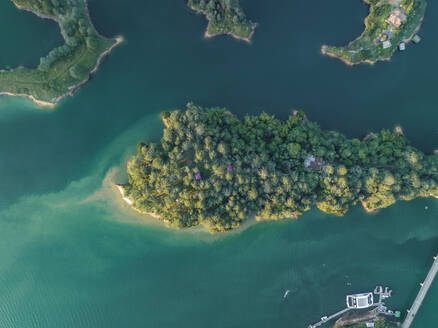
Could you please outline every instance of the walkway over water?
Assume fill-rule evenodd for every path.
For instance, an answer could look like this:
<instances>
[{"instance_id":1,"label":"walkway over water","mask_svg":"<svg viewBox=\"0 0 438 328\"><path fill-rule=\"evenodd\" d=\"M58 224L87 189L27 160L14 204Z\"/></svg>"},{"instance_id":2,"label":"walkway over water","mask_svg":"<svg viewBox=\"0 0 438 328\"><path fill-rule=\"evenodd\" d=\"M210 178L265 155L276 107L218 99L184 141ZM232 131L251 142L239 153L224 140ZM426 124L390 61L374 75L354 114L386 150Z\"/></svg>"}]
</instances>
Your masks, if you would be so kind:
<instances>
[{"instance_id":1,"label":"walkway over water","mask_svg":"<svg viewBox=\"0 0 438 328\"><path fill-rule=\"evenodd\" d=\"M423 302L425 297L431 286L438 272L438 255L434 258L434 262L415 300L405 320L402 325L402 328L409 328L412 324L415 317Z\"/></svg>"},{"instance_id":2,"label":"walkway over water","mask_svg":"<svg viewBox=\"0 0 438 328\"><path fill-rule=\"evenodd\" d=\"M321 326L323 324L328 322L337 317L342 315L350 310L351 309L347 308L334 314L326 318L325 318L319 322L312 325L309 325L309 328L315 328Z\"/></svg>"}]
</instances>

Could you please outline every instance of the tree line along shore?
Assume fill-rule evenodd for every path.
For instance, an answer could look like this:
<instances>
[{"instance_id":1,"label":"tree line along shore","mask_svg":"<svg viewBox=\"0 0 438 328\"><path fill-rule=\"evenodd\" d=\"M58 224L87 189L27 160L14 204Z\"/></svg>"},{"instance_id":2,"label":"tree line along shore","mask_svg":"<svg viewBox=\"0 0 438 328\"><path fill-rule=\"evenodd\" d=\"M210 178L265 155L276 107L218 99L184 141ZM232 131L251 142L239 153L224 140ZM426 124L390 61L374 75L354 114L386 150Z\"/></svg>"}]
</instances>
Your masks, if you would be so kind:
<instances>
[{"instance_id":1,"label":"tree line along shore","mask_svg":"<svg viewBox=\"0 0 438 328\"><path fill-rule=\"evenodd\" d=\"M252 36L257 26L257 24L250 21L241 8L238 0L188 0L188 4L192 9L205 15L208 21L208 25L205 34L207 38L216 36L222 34L227 34L233 36L234 38L250 42Z\"/></svg>"},{"instance_id":2,"label":"tree line along shore","mask_svg":"<svg viewBox=\"0 0 438 328\"><path fill-rule=\"evenodd\" d=\"M138 144L137 153L129 162L127 168L128 182L120 187L131 206L140 212L152 214L170 227L183 228L202 225L212 232L226 231L239 227L247 218L268 219L296 218L314 206L324 212L340 216L346 214L350 207L360 204L369 212L390 206L398 200L411 200L418 197L438 197L438 155L427 155L412 146L402 134L386 130L370 134L363 140L347 138L339 132L323 130L307 119L303 112L296 112L285 121L281 121L265 113L258 115L247 115L241 121L224 108L204 109L190 103L186 109L162 113L165 128L160 142L143 142Z\"/></svg>"},{"instance_id":3,"label":"tree line along shore","mask_svg":"<svg viewBox=\"0 0 438 328\"><path fill-rule=\"evenodd\" d=\"M374 64L378 61L389 60L401 44L404 51L405 44L411 41L419 30L424 17L427 5L427 0L362 0L370 6L370 12L365 21L365 30L359 37L345 46L339 47L323 45L321 50L323 54L337 58L349 65L364 63ZM222 34L228 34L236 38L250 42L256 28L257 24L250 21L242 10L238 0L188 0L188 4L192 9L205 15L208 21L208 25L205 34L206 38Z\"/></svg>"},{"instance_id":4,"label":"tree line along shore","mask_svg":"<svg viewBox=\"0 0 438 328\"><path fill-rule=\"evenodd\" d=\"M40 63L37 68L30 68L20 67L8 70L0 70L0 94L7 95L28 97L40 105L52 107L64 97L72 94L83 84L87 81L90 75L96 71L102 58L124 39L120 37L111 39L101 36L93 26L89 16L86 0L12 0L18 9L30 11L40 17L54 20L59 24L65 44L50 51L48 55L40 59Z\"/></svg>"},{"instance_id":5,"label":"tree line along shore","mask_svg":"<svg viewBox=\"0 0 438 328\"><path fill-rule=\"evenodd\" d=\"M0 69L0 95L20 96L29 98L39 105L53 107L63 98L72 94L82 86L97 69L102 59L106 55L116 46L124 40L121 36L113 39L106 38L99 34L94 27L89 16L86 0L10 0L20 9L30 11L43 18L52 19L58 23L66 43L50 51L48 55L41 58L37 68L20 67L13 69ZM421 26L427 4L426 0L364 0L370 7L370 13L365 22L365 30L361 36L344 47L332 47L324 45L321 50L325 54L340 59L350 65L366 62L373 63L379 60L389 60L401 42L409 42ZM248 19L242 9L238 0L186 0L189 7L207 17L208 25L205 33L205 37L213 37L220 34L228 34L236 38L249 42L255 31L257 24Z\"/></svg>"}]
</instances>

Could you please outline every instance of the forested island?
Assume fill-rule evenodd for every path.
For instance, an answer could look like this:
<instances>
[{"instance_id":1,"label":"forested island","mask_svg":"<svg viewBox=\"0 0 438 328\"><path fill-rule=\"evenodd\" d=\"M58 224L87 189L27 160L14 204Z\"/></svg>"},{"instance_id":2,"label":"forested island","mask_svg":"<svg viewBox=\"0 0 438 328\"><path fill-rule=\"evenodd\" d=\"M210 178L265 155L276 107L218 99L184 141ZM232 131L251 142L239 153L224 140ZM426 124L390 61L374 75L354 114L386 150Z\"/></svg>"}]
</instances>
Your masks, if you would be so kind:
<instances>
[{"instance_id":1,"label":"forested island","mask_svg":"<svg viewBox=\"0 0 438 328\"><path fill-rule=\"evenodd\" d=\"M207 38L216 36L222 34L228 34L234 37L234 38L250 42L252 36L256 28L257 24L247 19L245 14L241 8L238 0L188 0L188 4L192 9L205 15L208 21L208 25L205 34Z\"/></svg>"},{"instance_id":2,"label":"forested island","mask_svg":"<svg viewBox=\"0 0 438 328\"><path fill-rule=\"evenodd\" d=\"M401 49L404 50L405 44L412 40L420 28L424 17L427 4L426 0L362 0L366 3L370 5L370 12L365 21L365 29L361 36L347 45L348 46L335 47L324 45L322 48L322 53L339 59L350 65L352 65L366 62L372 64L378 61L389 60L397 49L398 46L403 43Z\"/></svg>"},{"instance_id":3,"label":"forested island","mask_svg":"<svg viewBox=\"0 0 438 328\"><path fill-rule=\"evenodd\" d=\"M96 71L102 58L111 51L113 47L122 42L122 38L108 39L100 35L92 25L89 15L86 0L12 0L18 9L27 10L42 18L53 19L60 25L65 44L50 51L48 55L41 58L39 66L33 69L22 67L9 70L0 70L0 95L7 95L28 97L39 105L52 107L64 97L72 94L83 84L88 80L90 75Z\"/></svg>"},{"instance_id":4,"label":"forested island","mask_svg":"<svg viewBox=\"0 0 438 328\"><path fill-rule=\"evenodd\" d=\"M181 228L203 225L212 232L225 231L239 227L246 218L267 219L296 218L314 206L327 213L343 216L351 206L361 203L368 212L390 206L398 200L411 200L417 197L438 197L438 155L426 155L412 146L401 133L384 130L378 133L371 133L362 140L348 139L339 132L321 130L317 124L308 120L303 112L296 112L283 122L265 113L258 115L247 115L241 121L227 110L220 108L205 109L189 103L186 109L161 113L165 127L163 136L159 142L141 142L137 148L138 152L127 164L128 183L118 186L125 200L135 209L143 213L151 214L172 227Z\"/></svg>"}]
</instances>

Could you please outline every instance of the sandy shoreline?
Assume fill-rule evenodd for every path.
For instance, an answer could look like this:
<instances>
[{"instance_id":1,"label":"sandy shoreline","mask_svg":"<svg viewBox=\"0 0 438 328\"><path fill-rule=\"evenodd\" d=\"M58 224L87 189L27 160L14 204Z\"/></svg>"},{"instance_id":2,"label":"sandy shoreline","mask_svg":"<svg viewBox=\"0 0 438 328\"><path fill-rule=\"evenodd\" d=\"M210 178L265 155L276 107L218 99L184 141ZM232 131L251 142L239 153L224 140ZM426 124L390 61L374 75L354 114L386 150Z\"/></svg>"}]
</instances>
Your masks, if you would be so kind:
<instances>
[{"instance_id":1,"label":"sandy shoreline","mask_svg":"<svg viewBox=\"0 0 438 328\"><path fill-rule=\"evenodd\" d=\"M329 46L327 45L323 45L321 49L321 53L330 57L338 59L345 63L346 65L350 66L354 66L361 63L362 62L356 63L351 62L348 60L333 54L329 53L326 51ZM364 27L366 28L371 11L370 10L370 14L364 19ZM364 32L358 37L349 43L350 44L355 41L357 40L365 33L365 29L364 28ZM373 65L376 63L370 60L363 61L371 65ZM370 4L369 0L364 0L362 1L369 5L371 5Z\"/></svg>"},{"instance_id":2,"label":"sandy shoreline","mask_svg":"<svg viewBox=\"0 0 438 328\"><path fill-rule=\"evenodd\" d=\"M115 185L116 187L119 191L121 195L123 200L129 205L131 206L133 205L133 201L126 197L125 198L125 193L121 185L117 185L117 184Z\"/></svg>"},{"instance_id":3,"label":"sandy shoreline","mask_svg":"<svg viewBox=\"0 0 438 328\"><path fill-rule=\"evenodd\" d=\"M367 60L369 59L365 60L355 63L351 62L348 60L344 58L331 53L327 52L328 45L323 45L321 49L321 53L324 55L337 59L341 61L345 64L349 66L355 66L364 63L371 65L373 65L377 63L377 61L389 61L392 59L388 58L380 59L375 61Z\"/></svg>"},{"instance_id":4,"label":"sandy shoreline","mask_svg":"<svg viewBox=\"0 0 438 328\"><path fill-rule=\"evenodd\" d=\"M162 121L166 128L170 127L169 126L168 122L166 118L162 118Z\"/></svg>"},{"instance_id":5,"label":"sandy shoreline","mask_svg":"<svg viewBox=\"0 0 438 328\"><path fill-rule=\"evenodd\" d=\"M123 36L117 36L114 38L108 38L101 35L97 30L93 24L89 13L87 0L83 0L89 24L91 25L98 36L106 40L114 40L115 42L113 45L100 54L97 60L95 67L89 72L87 77L82 81L77 84L68 87L69 91L62 95L49 101L44 101L36 99L33 95L24 94L18 93L17 94L9 92L0 92L0 96L11 96L22 97L27 98L31 100L40 107L53 108L63 99L69 96L71 96L77 91L86 83L90 80L92 74L96 73L99 68L104 57L108 55L113 49L124 41ZM61 21L57 18L53 16L44 15L37 12L29 8L23 7L16 4L14 0L11 0L18 9L30 12L34 14L43 19L49 19L57 22L60 28L63 37L65 42L66 38L61 27Z\"/></svg>"},{"instance_id":6,"label":"sandy shoreline","mask_svg":"<svg viewBox=\"0 0 438 328\"><path fill-rule=\"evenodd\" d=\"M394 132L402 136L404 136L404 132L402 127L399 125L398 125L394 128Z\"/></svg>"},{"instance_id":7,"label":"sandy shoreline","mask_svg":"<svg viewBox=\"0 0 438 328\"><path fill-rule=\"evenodd\" d=\"M130 199L125 196L125 193L121 185L117 184L114 184L114 185L117 189L122 197L123 200L126 204L130 206L130 208L143 215L148 215L156 219L158 219L161 217L153 213L149 213L141 211L133 206L134 202Z\"/></svg>"},{"instance_id":8,"label":"sandy shoreline","mask_svg":"<svg viewBox=\"0 0 438 328\"><path fill-rule=\"evenodd\" d=\"M364 201L361 201L361 204L364 209L367 213L373 213L377 212L377 209L373 210L369 209Z\"/></svg>"},{"instance_id":9,"label":"sandy shoreline","mask_svg":"<svg viewBox=\"0 0 438 328\"><path fill-rule=\"evenodd\" d=\"M240 37L235 35L231 32L225 32L214 34L209 34L207 29L206 32L205 30L204 37L207 39L213 38L217 36L224 35L228 35L234 38L234 39L244 41L248 43L251 43L251 40L253 36L258 25L257 23L254 23L250 35L246 38Z\"/></svg>"},{"instance_id":10,"label":"sandy shoreline","mask_svg":"<svg viewBox=\"0 0 438 328\"><path fill-rule=\"evenodd\" d=\"M0 96L8 96L17 97L28 98L40 107L50 108L51 109L55 107L56 105L56 103L47 102L39 100L35 98L31 95L23 94L16 94L9 92L0 92Z\"/></svg>"},{"instance_id":11,"label":"sandy shoreline","mask_svg":"<svg viewBox=\"0 0 438 328\"><path fill-rule=\"evenodd\" d=\"M76 92L85 84L90 80L91 76L97 72L99 68L104 57L106 57L115 47L124 42L124 40L123 36L118 36L113 39L113 40L117 41L110 47L102 53L99 56L95 66L88 74L88 75L84 80L79 83L75 85L70 86L68 92L54 99L53 107L54 106L55 106L63 99L69 96L73 96L75 92Z\"/></svg>"}]
</instances>

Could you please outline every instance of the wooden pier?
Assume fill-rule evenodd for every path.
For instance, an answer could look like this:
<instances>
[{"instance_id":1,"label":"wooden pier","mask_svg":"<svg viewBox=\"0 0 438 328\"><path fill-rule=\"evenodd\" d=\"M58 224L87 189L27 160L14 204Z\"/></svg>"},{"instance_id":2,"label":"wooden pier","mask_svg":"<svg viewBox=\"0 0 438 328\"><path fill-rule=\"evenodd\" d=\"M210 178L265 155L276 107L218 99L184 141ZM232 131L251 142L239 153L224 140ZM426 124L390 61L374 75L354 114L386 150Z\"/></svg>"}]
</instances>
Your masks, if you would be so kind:
<instances>
[{"instance_id":1,"label":"wooden pier","mask_svg":"<svg viewBox=\"0 0 438 328\"><path fill-rule=\"evenodd\" d=\"M323 319L317 323L309 325L308 328L315 328L321 326L321 325L330 321L338 317L351 310L352 309L347 308L334 314L328 317L324 317L324 319Z\"/></svg>"},{"instance_id":2,"label":"wooden pier","mask_svg":"<svg viewBox=\"0 0 438 328\"><path fill-rule=\"evenodd\" d=\"M409 328L411 325L423 302L425 297L431 286L438 272L438 255L434 258L434 262L427 276L425 281L421 284L421 288L412 306L408 312L408 314L405 320L402 325L402 328Z\"/></svg>"}]
</instances>

